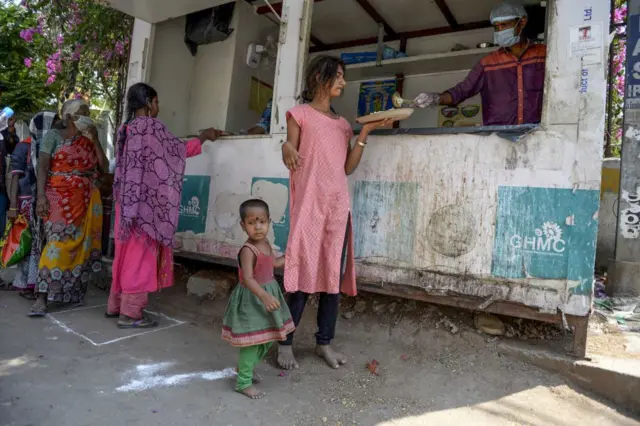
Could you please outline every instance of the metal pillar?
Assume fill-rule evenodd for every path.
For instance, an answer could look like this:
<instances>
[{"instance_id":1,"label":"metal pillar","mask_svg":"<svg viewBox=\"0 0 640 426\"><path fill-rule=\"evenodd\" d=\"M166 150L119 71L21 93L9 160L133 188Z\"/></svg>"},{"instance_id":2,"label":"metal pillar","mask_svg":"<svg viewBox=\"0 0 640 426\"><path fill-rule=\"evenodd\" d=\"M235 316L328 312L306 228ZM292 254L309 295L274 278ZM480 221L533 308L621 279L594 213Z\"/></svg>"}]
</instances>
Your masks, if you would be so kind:
<instances>
[{"instance_id":1,"label":"metal pillar","mask_svg":"<svg viewBox=\"0 0 640 426\"><path fill-rule=\"evenodd\" d=\"M616 235L615 257L609 269L610 278L607 287L607 291L610 295L621 296L640 296L640 0L628 0L627 50L626 81L623 138L621 158L621 174L618 213L618 223Z\"/></svg>"}]
</instances>

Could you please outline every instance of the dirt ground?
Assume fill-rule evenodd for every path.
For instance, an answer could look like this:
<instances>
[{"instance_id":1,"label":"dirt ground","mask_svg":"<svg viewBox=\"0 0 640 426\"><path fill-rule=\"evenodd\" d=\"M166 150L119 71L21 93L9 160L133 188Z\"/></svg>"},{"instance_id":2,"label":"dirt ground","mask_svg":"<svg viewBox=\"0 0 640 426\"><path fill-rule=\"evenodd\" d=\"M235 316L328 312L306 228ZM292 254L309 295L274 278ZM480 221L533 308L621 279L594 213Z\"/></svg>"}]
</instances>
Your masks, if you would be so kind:
<instances>
[{"instance_id":1,"label":"dirt ground","mask_svg":"<svg viewBox=\"0 0 640 426\"><path fill-rule=\"evenodd\" d=\"M228 369L234 367L237 351L220 340L220 321L225 305L225 300L199 300L185 295L184 280L179 279L176 287L153 296L150 310L159 313L160 329L152 333L136 335L118 329L102 316L107 293L93 288L85 309L62 312L37 320L26 318L28 302L10 293L0 292L0 426L88 425L95 426L125 425L426 425L636 425L638 420L580 389L569 384L561 377L497 354L495 338L475 332L471 314L428 305L370 296L344 300L335 345L349 357L348 366L333 371L313 354L315 310L311 305L295 338L301 369L284 373L274 365L273 356L257 368L265 379L262 387L268 394L264 400L252 401L233 392L233 378L219 378ZM515 322L506 328L520 337L543 335L560 346L566 342L561 330L544 328L531 332L524 322ZM140 372L151 367L154 371L145 379ZM178 268L178 278L188 273Z\"/></svg>"}]
</instances>

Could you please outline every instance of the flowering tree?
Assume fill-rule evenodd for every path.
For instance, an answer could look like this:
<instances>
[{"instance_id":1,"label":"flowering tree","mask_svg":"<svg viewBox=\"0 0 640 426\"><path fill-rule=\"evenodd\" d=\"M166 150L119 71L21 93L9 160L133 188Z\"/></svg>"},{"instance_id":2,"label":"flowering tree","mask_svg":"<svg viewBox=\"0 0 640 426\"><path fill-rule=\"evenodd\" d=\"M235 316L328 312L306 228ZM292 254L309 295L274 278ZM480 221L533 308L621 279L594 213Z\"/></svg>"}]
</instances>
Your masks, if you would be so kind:
<instances>
[{"instance_id":1,"label":"flowering tree","mask_svg":"<svg viewBox=\"0 0 640 426\"><path fill-rule=\"evenodd\" d=\"M626 50L626 30L627 4L626 0L616 0L615 7L612 13L612 24L615 28L615 37L612 43L611 50L611 83L609 88L610 106L607 119L610 124L608 130L609 136L605 142L605 157L619 157L622 138L622 133L624 102L625 82Z\"/></svg>"},{"instance_id":2,"label":"flowering tree","mask_svg":"<svg viewBox=\"0 0 640 426\"><path fill-rule=\"evenodd\" d=\"M38 99L31 99L32 113L42 106L59 103L72 97L84 98L101 107L115 111L117 121L121 118L128 60L129 40L133 25L132 18L104 5L98 0L24 0L17 6L5 1L1 7L13 20L8 23L12 30L11 37L18 31L19 40L13 40L14 44L19 47L18 54L23 69L15 70L17 79L7 81L19 87L26 78L34 86L39 82L38 93L28 93ZM0 73L0 80L7 79ZM20 93L22 97L26 99L26 93Z\"/></svg>"}]
</instances>

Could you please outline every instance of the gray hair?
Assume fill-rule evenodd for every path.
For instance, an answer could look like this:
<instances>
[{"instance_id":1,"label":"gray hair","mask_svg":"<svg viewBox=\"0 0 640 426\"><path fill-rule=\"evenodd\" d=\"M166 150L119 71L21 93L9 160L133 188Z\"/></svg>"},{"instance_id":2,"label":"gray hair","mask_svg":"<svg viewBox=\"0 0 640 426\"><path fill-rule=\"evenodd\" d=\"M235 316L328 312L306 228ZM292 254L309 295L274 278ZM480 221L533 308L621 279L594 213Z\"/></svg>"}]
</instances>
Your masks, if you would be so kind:
<instances>
[{"instance_id":1,"label":"gray hair","mask_svg":"<svg viewBox=\"0 0 640 426\"><path fill-rule=\"evenodd\" d=\"M62 105L61 112L63 119L65 119L69 116L76 115L79 110L83 107L90 108L87 102L81 99L73 99L67 101Z\"/></svg>"}]
</instances>

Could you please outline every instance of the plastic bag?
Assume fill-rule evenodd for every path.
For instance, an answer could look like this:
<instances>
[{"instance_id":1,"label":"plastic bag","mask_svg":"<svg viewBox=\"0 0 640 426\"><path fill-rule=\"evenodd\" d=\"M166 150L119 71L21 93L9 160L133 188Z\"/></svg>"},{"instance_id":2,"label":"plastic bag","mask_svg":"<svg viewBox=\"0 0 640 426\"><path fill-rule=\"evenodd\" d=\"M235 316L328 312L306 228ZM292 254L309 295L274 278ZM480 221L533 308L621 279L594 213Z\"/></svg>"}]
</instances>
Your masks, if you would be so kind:
<instances>
[{"instance_id":1,"label":"plastic bag","mask_svg":"<svg viewBox=\"0 0 640 426\"><path fill-rule=\"evenodd\" d=\"M30 254L32 242L32 235L27 222L23 215L19 215L13 222L8 221L5 231L4 238L0 243L0 264L5 268L15 265L23 260Z\"/></svg>"}]
</instances>

